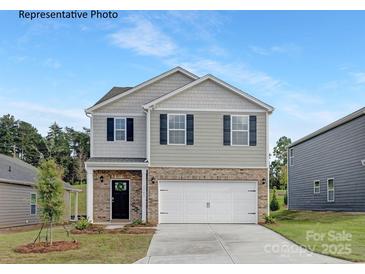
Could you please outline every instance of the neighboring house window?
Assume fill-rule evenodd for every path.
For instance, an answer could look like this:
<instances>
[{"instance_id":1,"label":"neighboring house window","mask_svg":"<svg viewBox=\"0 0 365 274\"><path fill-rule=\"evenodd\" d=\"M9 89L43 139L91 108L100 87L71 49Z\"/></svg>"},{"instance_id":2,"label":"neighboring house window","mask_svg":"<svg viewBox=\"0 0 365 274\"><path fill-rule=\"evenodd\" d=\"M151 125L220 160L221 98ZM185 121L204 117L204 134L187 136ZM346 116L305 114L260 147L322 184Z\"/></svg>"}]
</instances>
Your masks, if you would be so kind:
<instances>
[{"instance_id":1,"label":"neighboring house window","mask_svg":"<svg viewBox=\"0 0 365 274\"><path fill-rule=\"evenodd\" d=\"M237 145L248 146L249 142L249 116L245 115L232 115L231 118L231 145Z\"/></svg>"},{"instance_id":2,"label":"neighboring house window","mask_svg":"<svg viewBox=\"0 0 365 274\"><path fill-rule=\"evenodd\" d=\"M124 118L115 118L115 140L124 141L126 140L126 119Z\"/></svg>"},{"instance_id":3,"label":"neighboring house window","mask_svg":"<svg viewBox=\"0 0 365 274\"><path fill-rule=\"evenodd\" d=\"M184 114L168 114L168 144L182 144L182 145L186 144L186 115Z\"/></svg>"},{"instance_id":4,"label":"neighboring house window","mask_svg":"<svg viewBox=\"0 0 365 274\"><path fill-rule=\"evenodd\" d=\"M334 182L334 178L333 180L332 178L327 180L327 202L334 202L335 200L335 195Z\"/></svg>"},{"instance_id":5,"label":"neighboring house window","mask_svg":"<svg viewBox=\"0 0 365 274\"><path fill-rule=\"evenodd\" d=\"M294 164L294 151L292 147L289 151L289 162L290 166L293 166Z\"/></svg>"},{"instance_id":6,"label":"neighboring house window","mask_svg":"<svg viewBox=\"0 0 365 274\"><path fill-rule=\"evenodd\" d=\"M37 194L35 193L31 193L30 196L30 214L32 215L36 215L37 213Z\"/></svg>"},{"instance_id":7,"label":"neighboring house window","mask_svg":"<svg viewBox=\"0 0 365 274\"><path fill-rule=\"evenodd\" d=\"M320 192L320 181L314 181L314 194L319 194Z\"/></svg>"}]
</instances>

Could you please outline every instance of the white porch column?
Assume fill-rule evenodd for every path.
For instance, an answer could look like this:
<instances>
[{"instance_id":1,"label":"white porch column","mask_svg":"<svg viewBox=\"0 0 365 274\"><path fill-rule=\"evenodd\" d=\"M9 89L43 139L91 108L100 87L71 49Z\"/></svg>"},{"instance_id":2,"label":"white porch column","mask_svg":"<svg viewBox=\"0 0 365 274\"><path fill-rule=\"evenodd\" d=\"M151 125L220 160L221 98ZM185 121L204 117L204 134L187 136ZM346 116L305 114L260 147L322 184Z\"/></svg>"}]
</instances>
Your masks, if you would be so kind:
<instances>
[{"instance_id":1,"label":"white porch column","mask_svg":"<svg viewBox=\"0 0 365 274\"><path fill-rule=\"evenodd\" d=\"M147 187L146 189L147 183L147 175L146 177L147 170L145 169L140 170L142 171L142 221L145 222L146 222L146 203L147 205L146 197L147 197L146 193Z\"/></svg>"},{"instance_id":2,"label":"white porch column","mask_svg":"<svg viewBox=\"0 0 365 274\"><path fill-rule=\"evenodd\" d=\"M74 220L77 221L78 219L78 192L75 192L75 200L74 215Z\"/></svg>"},{"instance_id":3,"label":"white porch column","mask_svg":"<svg viewBox=\"0 0 365 274\"><path fill-rule=\"evenodd\" d=\"M87 217L90 222L93 222L93 169L87 168Z\"/></svg>"}]
</instances>

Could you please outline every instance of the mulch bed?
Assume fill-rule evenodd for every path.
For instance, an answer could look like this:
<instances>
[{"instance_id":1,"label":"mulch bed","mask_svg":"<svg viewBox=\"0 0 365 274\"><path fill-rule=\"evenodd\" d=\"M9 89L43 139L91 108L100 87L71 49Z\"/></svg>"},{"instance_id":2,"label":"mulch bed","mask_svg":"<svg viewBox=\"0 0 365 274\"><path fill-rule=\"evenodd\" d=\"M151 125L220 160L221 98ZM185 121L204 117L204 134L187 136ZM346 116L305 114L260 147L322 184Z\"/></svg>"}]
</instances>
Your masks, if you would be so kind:
<instances>
[{"instance_id":1,"label":"mulch bed","mask_svg":"<svg viewBox=\"0 0 365 274\"><path fill-rule=\"evenodd\" d=\"M33 244L33 243L25 245L20 246L16 248L15 247L15 252L22 253L45 253L59 251L64 251L77 249L80 247L80 243L76 241L56 241L51 245L49 244L44 242L40 242Z\"/></svg>"},{"instance_id":2,"label":"mulch bed","mask_svg":"<svg viewBox=\"0 0 365 274\"><path fill-rule=\"evenodd\" d=\"M155 225L148 223L135 224L131 223L132 224L127 224L123 227L142 227L140 228L147 227L153 227L151 228L155 227Z\"/></svg>"},{"instance_id":3,"label":"mulch bed","mask_svg":"<svg viewBox=\"0 0 365 274\"><path fill-rule=\"evenodd\" d=\"M72 229L71 232L73 234L154 234L156 228L152 227L125 227L117 229L105 229L104 227L98 226L90 226L89 228L82 230Z\"/></svg>"}]
</instances>

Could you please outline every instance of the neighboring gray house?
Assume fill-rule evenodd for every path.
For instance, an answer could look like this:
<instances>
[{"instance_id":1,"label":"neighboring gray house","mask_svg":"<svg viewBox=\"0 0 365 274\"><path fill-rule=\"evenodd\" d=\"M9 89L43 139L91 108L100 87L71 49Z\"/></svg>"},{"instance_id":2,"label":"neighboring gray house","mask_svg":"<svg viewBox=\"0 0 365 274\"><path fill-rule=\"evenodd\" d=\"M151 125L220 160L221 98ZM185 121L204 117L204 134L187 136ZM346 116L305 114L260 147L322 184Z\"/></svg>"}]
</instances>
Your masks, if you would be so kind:
<instances>
[{"instance_id":1,"label":"neighboring gray house","mask_svg":"<svg viewBox=\"0 0 365 274\"><path fill-rule=\"evenodd\" d=\"M36 185L37 169L34 167L18 159L1 154L0 155L0 228L28 225L40 223L39 212L37 205L37 191L35 185ZM74 192L75 205L77 205L78 194L77 193L81 191L72 187L68 184L64 182L64 189L65 209L64 220L68 222L71 218L71 193ZM74 216L77 216L77 206L75 206Z\"/></svg>"},{"instance_id":2,"label":"neighboring gray house","mask_svg":"<svg viewBox=\"0 0 365 274\"><path fill-rule=\"evenodd\" d=\"M94 222L105 222L140 219L152 223L255 223L264 221L265 214L268 214L268 154L268 119L274 108L267 104L211 75L199 77L184 69L177 67L142 83L134 87L114 87L93 106L85 110L91 122L91 158L86 162L87 176L87 217Z\"/></svg>"},{"instance_id":3,"label":"neighboring gray house","mask_svg":"<svg viewBox=\"0 0 365 274\"><path fill-rule=\"evenodd\" d=\"M351 114L322 128L290 145L288 151L288 205L290 210L323 210L346 211L365 211L365 107Z\"/></svg>"}]
</instances>

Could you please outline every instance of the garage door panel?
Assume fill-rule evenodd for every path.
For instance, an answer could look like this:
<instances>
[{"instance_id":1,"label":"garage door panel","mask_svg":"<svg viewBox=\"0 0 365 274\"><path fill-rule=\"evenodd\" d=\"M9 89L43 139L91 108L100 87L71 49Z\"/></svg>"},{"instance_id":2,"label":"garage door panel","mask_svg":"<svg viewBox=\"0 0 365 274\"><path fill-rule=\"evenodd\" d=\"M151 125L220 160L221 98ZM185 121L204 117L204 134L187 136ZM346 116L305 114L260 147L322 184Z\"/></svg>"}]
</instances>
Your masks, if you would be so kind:
<instances>
[{"instance_id":1,"label":"garage door panel","mask_svg":"<svg viewBox=\"0 0 365 274\"><path fill-rule=\"evenodd\" d=\"M159 199L160 209L160 223L257 223L257 186L256 182L237 182L217 181L213 182L209 181L165 181L159 183L160 193Z\"/></svg>"}]
</instances>

